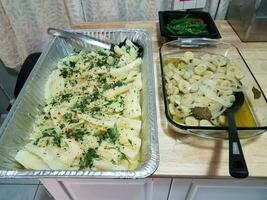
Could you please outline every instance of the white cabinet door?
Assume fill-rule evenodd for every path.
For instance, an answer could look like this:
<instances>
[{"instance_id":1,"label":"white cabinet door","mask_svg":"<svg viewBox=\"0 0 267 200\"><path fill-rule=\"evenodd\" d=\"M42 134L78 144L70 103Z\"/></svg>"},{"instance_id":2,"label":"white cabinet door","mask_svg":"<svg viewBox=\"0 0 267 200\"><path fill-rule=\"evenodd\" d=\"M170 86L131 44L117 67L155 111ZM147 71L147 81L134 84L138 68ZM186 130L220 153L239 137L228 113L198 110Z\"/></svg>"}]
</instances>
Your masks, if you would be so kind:
<instances>
[{"instance_id":1,"label":"white cabinet door","mask_svg":"<svg viewBox=\"0 0 267 200\"><path fill-rule=\"evenodd\" d=\"M60 179L56 181L63 188L57 191L53 190L52 192L53 187L49 187L49 181L51 181L51 185L55 185L52 180L47 180L45 185L48 190L55 198L62 197L62 191L65 191L65 195L74 200L110 200L167 200L171 181L171 179L165 178L150 178L146 179L129 180L109 179Z\"/></svg>"},{"instance_id":2,"label":"white cabinet door","mask_svg":"<svg viewBox=\"0 0 267 200\"><path fill-rule=\"evenodd\" d=\"M189 200L215 200L213 199L220 200L267 200L267 180L258 181L254 180L240 179L239 180L235 179L236 180L194 180L189 193L186 199Z\"/></svg>"},{"instance_id":3,"label":"white cabinet door","mask_svg":"<svg viewBox=\"0 0 267 200\"><path fill-rule=\"evenodd\" d=\"M191 185L192 181L192 179L173 179L171 186L170 192L168 200L185 200Z\"/></svg>"}]
</instances>

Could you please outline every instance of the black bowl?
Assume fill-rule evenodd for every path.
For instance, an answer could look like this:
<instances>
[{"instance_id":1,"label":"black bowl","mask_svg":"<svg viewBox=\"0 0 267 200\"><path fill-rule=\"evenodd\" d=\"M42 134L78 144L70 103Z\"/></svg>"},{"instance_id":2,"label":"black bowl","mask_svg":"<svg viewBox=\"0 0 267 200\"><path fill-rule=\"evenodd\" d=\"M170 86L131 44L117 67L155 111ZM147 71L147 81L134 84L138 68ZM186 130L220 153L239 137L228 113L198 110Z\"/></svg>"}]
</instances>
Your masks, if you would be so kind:
<instances>
[{"instance_id":1,"label":"black bowl","mask_svg":"<svg viewBox=\"0 0 267 200\"><path fill-rule=\"evenodd\" d=\"M209 13L200 11L159 11L159 20L161 36L162 36L165 42L168 41L174 40L178 38L203 38L201 37L216 39L222 38L212 18ZM209 33L209 34L198 35L182 34L175 34L170 32L166 29L167 25L168 24L174 19L179 19L184 17L188 15L192 18L200 19L207 25L207 29Z\"/></svg>"}]
</instances>

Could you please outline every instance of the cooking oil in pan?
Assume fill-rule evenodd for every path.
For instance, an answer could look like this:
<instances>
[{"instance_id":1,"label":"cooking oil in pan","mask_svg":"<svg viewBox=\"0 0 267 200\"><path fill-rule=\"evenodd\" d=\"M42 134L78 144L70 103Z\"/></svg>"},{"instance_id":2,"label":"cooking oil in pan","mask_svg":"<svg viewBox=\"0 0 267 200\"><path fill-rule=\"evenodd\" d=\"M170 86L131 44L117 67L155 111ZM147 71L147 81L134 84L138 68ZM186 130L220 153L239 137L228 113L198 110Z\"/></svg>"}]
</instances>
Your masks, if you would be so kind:
<instances>
[{"instance_id":1,"label":"cooking oil in pan","mask_svg":"<svg viewBox=\"0 0 267 200\"><path fill-rule=\"evenodd\" d=\"M257 126L255 118L251 110L247 101L245 100L243 104L238 111L236 111L235 115L236 125L239 127L255 127Z\"/></svg>"}]
</instances>

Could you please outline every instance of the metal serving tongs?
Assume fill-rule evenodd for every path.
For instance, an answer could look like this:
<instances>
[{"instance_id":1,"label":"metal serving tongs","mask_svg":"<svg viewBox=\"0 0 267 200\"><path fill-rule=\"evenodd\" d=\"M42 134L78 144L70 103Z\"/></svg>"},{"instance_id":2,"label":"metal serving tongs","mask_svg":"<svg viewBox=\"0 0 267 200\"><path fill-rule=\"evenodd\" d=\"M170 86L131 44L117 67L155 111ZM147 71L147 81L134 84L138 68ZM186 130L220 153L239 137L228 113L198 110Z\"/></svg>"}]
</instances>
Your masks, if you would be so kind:
<instances>
[{"instance_id":1,"label":"metal serving tongs","mask_svg":"<svg viewBox=\"0 0 267 200\"><path fill-rule=\"evenodd\" d=\"M59 29L55 28L48 28L47 31L48 34L55 36L61 37L67 39L71 39L76 41L80 41L78 43L79 45L84 47L84 44L88 44L105 49L109 50L114 52L114 48L116 45L120 47L124 46L126 43L126 39L122 42L118 44L108 44L97 39L91 36L85 35L81 33L76 32L72 32ZM133 44L138 47L138 56L141 57L143 56L143 47L137 43L132 41Z\"/></svg>"}]
</instances>

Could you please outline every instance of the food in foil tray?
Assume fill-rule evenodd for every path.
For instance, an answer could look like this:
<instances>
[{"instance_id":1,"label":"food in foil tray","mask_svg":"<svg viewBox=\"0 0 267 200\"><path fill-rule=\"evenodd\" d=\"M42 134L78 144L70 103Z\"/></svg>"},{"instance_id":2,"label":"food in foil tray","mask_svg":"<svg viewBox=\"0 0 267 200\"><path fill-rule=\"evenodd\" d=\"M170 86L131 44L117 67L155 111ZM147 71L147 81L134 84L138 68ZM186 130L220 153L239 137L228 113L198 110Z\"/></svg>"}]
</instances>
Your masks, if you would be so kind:
<instances>
[{"instance_id":1,"label":"food in foil tray","mask_svg":"<svg viewBox=\"0 0 267 200\"><path fill-rule=\"evenodd\" d=\"M105 50L78 50L73 54L60 60L57 67L50 75L45 87L46 104L42 106L36 120L33 125L28 144L18 152L15 158L21 165L28 169L41 170L75 169L88 170L132 170L137 168L139 162L141 142L140 134L141 128L141 114L140 95L142 88L142 79L140 69L142 60L138 55L138 48L128 39L123 47L116 46L113 52Z\"/></svg>"},{"instance_id":2,"label":"food in foil tray","mask_svg":"<svg viewBox=\"0 0 267 200\"><path fill-rule=\"evenodd\" d=\"M187 126L226 126L227 120L224 111L234 103L235 99L234 93L242 90L242 85L240 81L244 76L244 73L239 69L226 57L221 55L197 52L193 53L188 51L179 57L166 59L164 69L164 76L166 83L166 90L168 102L168 109L174 121Z\"/></svg>"}]
</instances>

